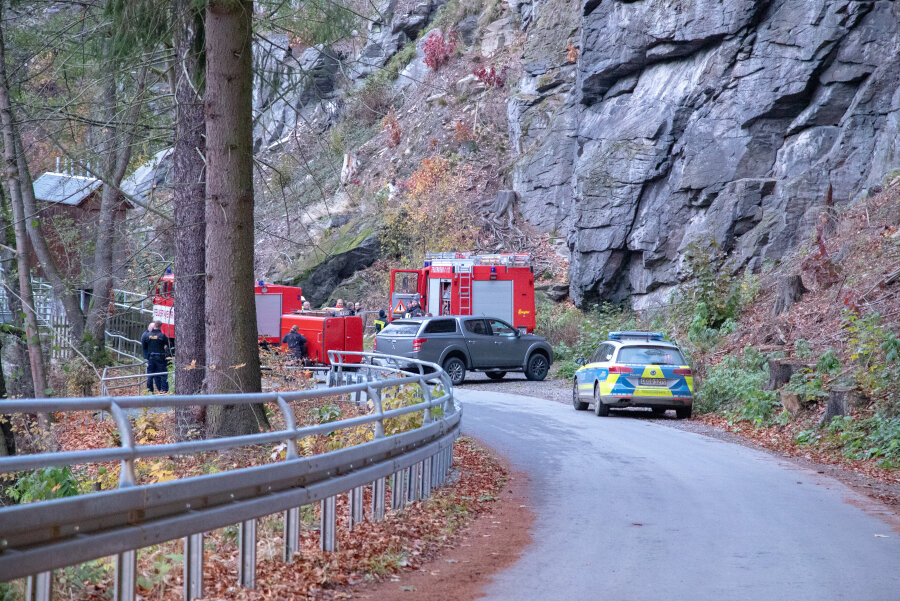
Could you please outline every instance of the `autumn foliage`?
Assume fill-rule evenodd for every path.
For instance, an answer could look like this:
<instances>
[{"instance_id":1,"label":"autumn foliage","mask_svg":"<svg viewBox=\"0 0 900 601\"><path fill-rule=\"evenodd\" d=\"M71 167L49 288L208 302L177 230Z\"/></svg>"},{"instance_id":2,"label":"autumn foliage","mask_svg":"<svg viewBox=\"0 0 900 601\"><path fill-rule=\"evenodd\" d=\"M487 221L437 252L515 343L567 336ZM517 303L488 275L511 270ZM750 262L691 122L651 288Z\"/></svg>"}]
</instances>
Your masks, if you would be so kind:
<instances>
[{"instance_id":1,"label":"autumn foliage","mask_svg":"<svg viewBox=\"0 0 900 601\"><path fill-rule=\"evenodd\" d=\"M398 146L402 138L402 129L400 125L394 108L392 107L388 113L382 120L382 126L388 137L388 144L390 147L394 147Z\"/></svg>"},{"instance_id":2,"label":"autumn foliage","mask_svg":"<svg viewBox=\"0 0 900 601\"><path fill-rule=\"evenodd\" d=\"M417 265L423 261L425 252L449 251L469 247L474 239L476 229L473 218L466 205L460 198L471 185L472 173L466 165L458 165L446 158L438 156L423 159L418 168L401 186L403 201L391 212L386 215L386 223L382 235L382 243L386 254L400 258L404 264Z\"/></svg>"},{"instance_id":3,"label":"autumn foliage","mask_svg":"<svg viewBox=\"0 0 900 601\"><path fill-rule=\"evenodd\" d=\"M507 69L505 66L498 72L493 65L488 68L484 66L480 66L472 70L473 75L480 81L489 87L503 88L505 84Z\"/></svg>"},{"instance_id":4,"label":"autumn foliage","mask_svg":"<svg viewBox=\"0 0 900 601\"><path fill-rule=\"evenodd\" d=\"M425 57L424 59L427 66L433 71L437 71L448 62L456 47L456 40L454 31L449 31L447 38L441 31L437 30L429 34L424 43L423 49Z\"/></svg>"}]
</instances>

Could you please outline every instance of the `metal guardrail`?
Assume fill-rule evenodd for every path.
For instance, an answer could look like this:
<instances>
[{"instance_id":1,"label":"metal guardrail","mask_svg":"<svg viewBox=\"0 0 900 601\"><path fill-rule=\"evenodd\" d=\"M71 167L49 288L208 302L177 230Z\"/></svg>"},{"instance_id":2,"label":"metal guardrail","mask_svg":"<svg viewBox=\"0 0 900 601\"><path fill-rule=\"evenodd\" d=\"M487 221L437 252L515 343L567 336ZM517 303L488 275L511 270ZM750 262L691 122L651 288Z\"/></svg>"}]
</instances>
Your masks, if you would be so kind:
<instances>
[{"instance_id":1,"label":"metal guardrail","mask_svg":"<svg viewBox=\"0 0 900 601\"><path fill-rule=\"evenodd\" d=\"M332 351L331 387L294 392L239 395L113 397L58 399L20 399L4 401L4 414L80 411L107 411L115 421L121 438L121 447L0 457L0 474L56 466L121 461L118 489L0 509L0 582L27 577L27 599L49 601L52 584L52 570L106 556L115 556L115 600L134 601L137 572L137 549L180 538L184 540L184 599L202 597L203 532L234 524L239 524L239 584L250 589L255 587L256 545L256 519L283 511L284 561L290 561L299 549L300 506L321 503L320 544L324 551L335 550L335 496L347 491L350 505L349 528L363 519L363 488L372 485L372 520L384 518L387 480L392 482L391 505L398 510L408 502L429 497L433 487L446 481L461 417L448 376L436 364L402 359L402 363L415 365L418 372L401 369L398 358L372 353ZM152 445L136 444L128 409L276 403L284 419L285 429L243 436ZM270 443L285 443L287 457L280 462L154 484L136 485L135 460L222 450ZM335 422L298 427L289 402L346 395L357 401L371 401L371 413ZM373 424L374 440L359 445L305 458L297 453L301 439ZM386 388L412 386L420 388L423 402L385 411L381 397ZM422 427L385 437L384 421L388 419L419 412L423 414ZM358 363L344 362L346 356L361 357Z\"/></svg>"}]
</instances>

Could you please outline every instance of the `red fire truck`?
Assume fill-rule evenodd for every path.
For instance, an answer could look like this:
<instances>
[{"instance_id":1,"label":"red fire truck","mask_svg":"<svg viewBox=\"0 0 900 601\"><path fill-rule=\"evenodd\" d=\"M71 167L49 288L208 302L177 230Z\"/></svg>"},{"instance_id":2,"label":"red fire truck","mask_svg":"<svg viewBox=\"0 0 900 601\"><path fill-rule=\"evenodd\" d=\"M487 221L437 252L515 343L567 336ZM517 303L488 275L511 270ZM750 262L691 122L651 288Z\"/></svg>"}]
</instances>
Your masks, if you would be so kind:
<instances>
[{"instance_id":1,"label":"red fire truck","mask_svg":"<svg viewBox=\"0 0 900 601\"><path fill-rule=\"evenodd\" d=\"M391 308L389 318L393 320L405 316L412 300L418 300L423 310L434 315L482 315L500 318L517 328L532 332L535 326L534 277L529 254L505 254L477 255L470 253L455 252L451 253L428 253L422 270L397 269L391 270L390 289Z\"/></svg>"},{"instance_id":2,"label":"red fire truck","mask_svg":"<svg viewBox=\"0 0 900 601\"><path fill-rule=\"evenodd\" d=\"M280 345L282 339L293 325L297 325L301 334L307 339L307 352L310 362L329 365L328 350L363 351L363 325L361 317L348 315L337 309L308 311L302 311L303 296L301 288L266 283L260 279L255 286L256 314L259 343ZM174 275L169 270L157 281L151 281L151 285L155 285L153 304L154 319L163 322L162 331L174 341ZM359 356L346 356L345 360L355 362L359 360Z\"/></svg>"}]
</instances>

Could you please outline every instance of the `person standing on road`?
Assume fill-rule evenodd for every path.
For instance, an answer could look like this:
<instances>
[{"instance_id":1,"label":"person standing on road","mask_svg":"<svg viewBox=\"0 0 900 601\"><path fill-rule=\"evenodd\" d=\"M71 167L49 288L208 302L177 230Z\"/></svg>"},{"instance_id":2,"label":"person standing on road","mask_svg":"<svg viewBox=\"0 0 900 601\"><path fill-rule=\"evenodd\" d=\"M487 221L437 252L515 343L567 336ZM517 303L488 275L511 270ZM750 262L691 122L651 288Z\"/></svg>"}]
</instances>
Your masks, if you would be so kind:
<instances>
[{"instance_id":1,"label":"person standing on road","mask_svg":"<svg viewBox=\"0 0 900 601\"><path fill-rule=\"evenodd\" d=\"M307 340L303 335L299 333L299 329L297 325L293 325L290 330L289 333L284 336L282 343L286 345L293 358L301 362L305 361L307 354L306 343L307 345Z\"/></svg>"},{"instance_id":2,"label":"person standing on road","mask_svg":"<svg viewBox=\"0 0 900 601\"><path fill-rule=\"evenodd\" d=\"M147 348L147 342L149 335L153 328L153 322L150 322L147 327L146 331L141 335L141 341L143 357L146 361L148 359Z\"/></svg>"},{"instance_id":3,"label":"person standing on road","mask_svg":"<svg viewBox=\"0 0 900 601\"><path fill-rule=\"evenodd\" d=\"M378 314L377 318L374 320L374 324L376 333L380 332L386 327L387 321L387 316L385 310L381 309Z\"/></svg>"},{"instance_id":4,"label":"person standing on road","mask_svg":"<svg viewBox=\"0 0 900 601\"><path fill-rule=\"evenodd\" d=\"M168 377L167 360L169 348L169 339L161 330L162 322L157 320L151 323L152 329L147 332L146 338L142 340L142 348L144 355L147 359L147 386L151 394L156 390L160 394L168 394Z\"/></svg>"}]
</instances>

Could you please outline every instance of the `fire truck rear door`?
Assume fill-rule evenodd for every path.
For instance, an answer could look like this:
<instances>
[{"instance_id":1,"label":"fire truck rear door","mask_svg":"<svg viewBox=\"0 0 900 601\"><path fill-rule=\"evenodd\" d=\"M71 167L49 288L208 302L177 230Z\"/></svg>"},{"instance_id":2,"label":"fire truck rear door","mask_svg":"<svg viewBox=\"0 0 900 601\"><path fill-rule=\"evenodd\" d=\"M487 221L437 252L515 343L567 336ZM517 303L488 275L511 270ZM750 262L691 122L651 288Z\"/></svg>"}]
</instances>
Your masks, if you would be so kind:
<instances>
[{"instance_id":1,"label":"fire truck rear door","mask_svg":"<svg viewBox=\"0 0 900 601\"><path fill-rule=\"evenodd\" d=\"M282 311L282 294L256 294L256 306L258 337L280 338L281 321Z\"/></svg>"},{"instance_id":2,"label":"fire truck rear door","mask_svg":"<svg viewBox=\"0 0 900 601\"><path fill-rule=\"evenodd\" d=\"M513 324L514 311L513 306L513 281L473 281L473 306L472 315L495 317Z\"/></svg>"}]
</instances>

